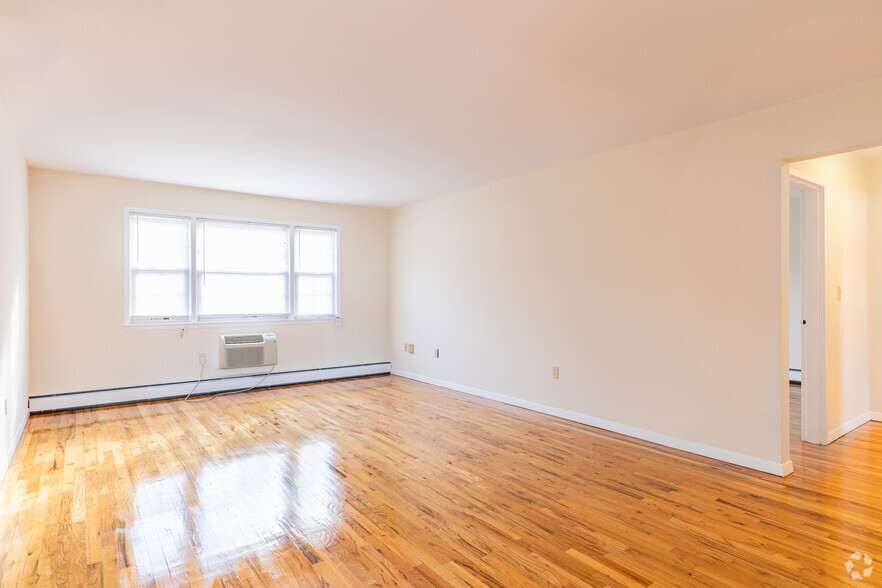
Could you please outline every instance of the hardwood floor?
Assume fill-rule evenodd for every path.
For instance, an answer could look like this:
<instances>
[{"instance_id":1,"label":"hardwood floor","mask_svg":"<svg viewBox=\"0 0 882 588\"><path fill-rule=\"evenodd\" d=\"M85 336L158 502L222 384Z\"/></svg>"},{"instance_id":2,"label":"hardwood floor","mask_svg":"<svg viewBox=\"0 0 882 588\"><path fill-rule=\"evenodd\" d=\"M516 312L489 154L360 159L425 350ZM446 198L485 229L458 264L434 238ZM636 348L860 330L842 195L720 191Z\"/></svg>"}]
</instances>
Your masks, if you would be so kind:
<instances>
[{"instance_id":1,"label":"hardwood floor","mask_svg":"<svg viewBox=\"0 0 882 588\"><path fill-rule=\"evenodd\" d=\"M795 441L795 474L782 479L561 420L393 376L235 394L196 404L170 401L32 417L0 492L0 586L40 585L389 586L618 586L655 585L761 586L854 584L844 565L855 551L882 557L882 425L870 422L824 449ZM856 585L882 585L881 570Z\"/></svg>"}]
</instances>

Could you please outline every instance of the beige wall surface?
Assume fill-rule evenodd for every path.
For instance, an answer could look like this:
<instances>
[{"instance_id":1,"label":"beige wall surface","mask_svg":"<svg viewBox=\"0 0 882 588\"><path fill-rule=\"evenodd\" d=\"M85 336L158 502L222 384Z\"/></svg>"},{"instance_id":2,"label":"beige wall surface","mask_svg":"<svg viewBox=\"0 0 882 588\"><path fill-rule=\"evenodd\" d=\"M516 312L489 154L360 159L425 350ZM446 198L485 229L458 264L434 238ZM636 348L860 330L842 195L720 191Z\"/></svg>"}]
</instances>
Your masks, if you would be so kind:
<instances>
[{"instance_id":1,"label":"beige wall surface","mask_svg":"<svg viewBox=\"0 0 882 588\"><path fill-rule=\"evenodd\" d=\"M27 404L28 270L28 214L27 171L24 160L20 154L4 111L0 106L0 480L6 468L28 414Z\"/></svg>"},{"instance_id":2,"label":"beige wall surface","mask_svg":"<svg viewBox=\"0 0 882 588\"><path fill-rule=\"evenodd\" d=\"M882 78L585 158L392 211L390 251L390 343L394 369L555 407L779 464L788 460L785 401L787 357L787 243L788 201L782 161L882 141ZM415 355L402 352L403 342L415 343ZM551 380L551 368L560 365L560 380Z\"/></svg>"},{"instance_id":3,"label":"beige wall surface","mask_svg":"<svg viewBox=\"0 0 882 588\"><path fill-rule=\"evenodd\" d=\"M874 419L882 419L882 160L876 160L872 164L868 218L869 278L869 368L870 407Z\"/></svg>"},{"instance_id":4,"label":"beige wall surface","mask_svg":"<svg viewBox=\"0 0 882 588\"><path fill-rule=\"evenodd\" d=\"M869 410L869 344L868 209L871 193L872 166L869 161L854 153L846 153L796 163L791 167L807 174L824 186L825 200L825 216L826 282L825 286L827 375L826 382L827 408L827 431L831 432L853 420L865 415Z\"/></svg>"},{"instance_id":5,"label":"beige wall surface","mask_svg":"<svg viewBox=\"0 0 882 588\"><path fill-rule=\"evenodd\" d=\"M306 202L71 173L34 169L30 171L30 271L30 392L32 396L68 392L194 380L199 375L198 354L208 354L204 379L231 375L231 370L217 370L217 338L222 333L274 331L278 336L280 357L276 372L388 361L387 312L387 242L389 213L384 210ZM123 329L124 301L124 207L134 207L336 225L340 226L341 254L340 280L342 324L303 324L251 325L217 328L186 328L182 338L180 328L139 330Z\"/></svg>"},{"instance_id":6,"label":"beige wall surface","mask_svg":"<svg viewBox=\"0 0 882 588\"><path fill-rule=\"evenodd\" d=\"M801 271L801 200L800 191L791 189L789 227L790 231L789 254L789 338L790 345L789 352L789 368L798 370L802 370L802 328Z\"/></svg>"}]
</instances>

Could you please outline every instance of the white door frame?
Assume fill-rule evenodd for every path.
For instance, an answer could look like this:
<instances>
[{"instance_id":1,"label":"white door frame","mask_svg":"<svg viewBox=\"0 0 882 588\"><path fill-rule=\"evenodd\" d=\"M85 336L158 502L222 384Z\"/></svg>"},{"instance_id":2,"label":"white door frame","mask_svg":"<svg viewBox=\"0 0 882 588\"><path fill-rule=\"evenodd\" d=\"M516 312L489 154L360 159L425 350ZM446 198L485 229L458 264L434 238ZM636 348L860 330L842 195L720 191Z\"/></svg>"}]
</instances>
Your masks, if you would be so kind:
<instances>
[{"instance_id":1,"label":"white door frame","mask_svg":"<svg viewBox=\"0 0 882 588\"><path fill-rule=\"evenodd\" d=\"M801 190L801 253L802 340L801 420L802 427L801 436L803 441L824 445L828 443L827 429L826 382L826 294L825 203L825 188L822 182L797 170L790 169L790 182L798 185Z\"/></svg>"}]
</instances>

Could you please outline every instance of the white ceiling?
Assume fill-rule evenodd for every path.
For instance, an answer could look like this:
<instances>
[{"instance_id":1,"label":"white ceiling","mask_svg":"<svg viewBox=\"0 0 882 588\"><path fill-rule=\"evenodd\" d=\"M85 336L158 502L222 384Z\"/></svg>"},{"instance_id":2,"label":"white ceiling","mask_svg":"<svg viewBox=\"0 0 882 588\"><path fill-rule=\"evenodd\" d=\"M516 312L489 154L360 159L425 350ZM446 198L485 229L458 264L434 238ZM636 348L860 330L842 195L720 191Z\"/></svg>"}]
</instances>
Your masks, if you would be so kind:
<instances>
[{"instance_id":1,"label":"white ceiling","mask_svg":"<svg viewBox=\"0 0 882 588\"><path fill-rule=\"evenodd\" d=\"M0 100L8 112L29 165L302 199L391 207L463 189L573 158L882 75L882 3L877 0L435 0L200 0L0 0Z\"/></svg>"}]
</instances>

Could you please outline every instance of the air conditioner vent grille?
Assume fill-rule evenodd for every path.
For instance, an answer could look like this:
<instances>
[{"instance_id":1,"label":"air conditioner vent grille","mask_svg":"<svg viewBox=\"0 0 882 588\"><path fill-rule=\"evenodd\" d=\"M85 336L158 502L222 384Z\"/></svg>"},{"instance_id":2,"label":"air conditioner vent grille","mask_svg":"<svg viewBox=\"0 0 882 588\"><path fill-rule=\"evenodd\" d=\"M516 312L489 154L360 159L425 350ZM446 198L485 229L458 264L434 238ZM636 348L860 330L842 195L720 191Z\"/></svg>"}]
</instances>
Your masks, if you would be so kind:
<instances>
[{"instance_id":1,"label":"air conditioner vent grille","mask_svg":"<svg viewBox=\"0 0 882 588\"><path fill-rule=\"evenodd\" d=\"M250 347L242 349L238 349L228 352L227 357L227 368L234 368L254 366L261 366L265 364L265 351L262 345L259 347Z\"/></svg>"},{"instance_id":2,"label":"air conditioner vent grille","mask_svg":"<svg viewBox=\"0 0 882 588\"><path fill-rule=\"evenodd\" d=\"M262 334L255 335L237 335L225 336L224 342L228 345L252 344L259 343L263 343L264 339Z\"/></svg>"}]
</instances>

